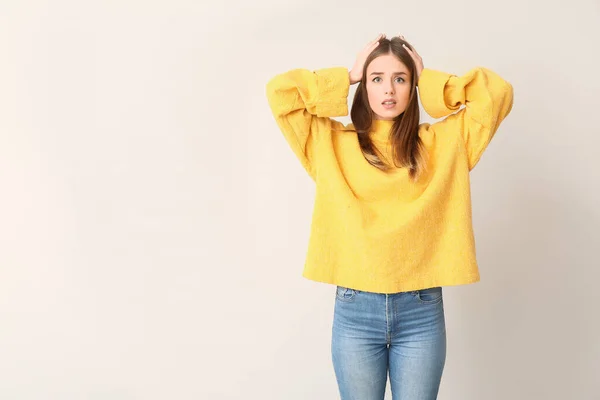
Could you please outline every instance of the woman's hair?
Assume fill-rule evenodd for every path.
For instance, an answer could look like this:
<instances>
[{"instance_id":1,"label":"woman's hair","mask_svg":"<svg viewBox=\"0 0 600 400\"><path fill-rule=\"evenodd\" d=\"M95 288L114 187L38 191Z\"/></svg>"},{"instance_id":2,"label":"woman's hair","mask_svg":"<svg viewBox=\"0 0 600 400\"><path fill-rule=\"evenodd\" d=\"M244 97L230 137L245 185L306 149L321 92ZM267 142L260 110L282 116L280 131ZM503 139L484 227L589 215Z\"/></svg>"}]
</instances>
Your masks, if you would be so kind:
<instances>
[{"instance_id":1,"label":"woman's hair","mask_svg":"<svg viewBox=\"0 0 600 400\"><path fill-rule=\"evenodd\" d=\"M351 119L355 127L362 152L368 162L379 169L386 171L393 167L381 160L381 155L374 146L369 136L374 114L369 104L366 83L367 67L377 57L392 53L404 64L408 67L411 77L411 88L406 110L394 119L391 135L393 162L396 167L405 167L409 169L409 177L416 181L426 167L425 149L418 134L419 122L419 115L418 98L416 88L418 78L415 65L410 55L401 45L405 44L412 50L409 43L397 37L390 39L385 38L381 39L378 46L367 58L363 70L363 76L356 90L351 109Z\"/></svg>"}]
</instances>

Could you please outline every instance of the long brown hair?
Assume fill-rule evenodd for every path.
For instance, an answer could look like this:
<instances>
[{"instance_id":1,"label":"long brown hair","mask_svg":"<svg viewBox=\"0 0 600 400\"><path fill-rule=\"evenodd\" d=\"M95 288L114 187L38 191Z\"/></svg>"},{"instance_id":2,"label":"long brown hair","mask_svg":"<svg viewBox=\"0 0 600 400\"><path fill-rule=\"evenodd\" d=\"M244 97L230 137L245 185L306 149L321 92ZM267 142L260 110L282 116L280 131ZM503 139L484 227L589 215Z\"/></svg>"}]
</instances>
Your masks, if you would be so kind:
<instances>
[{"instance_id":1,"label":"long brown hair","mask_svg":"<svg viewBox=\"0 0 600 400\"><path fill-rule=\"evenodd\" d=\"M394 37L390 40L386 38L381 39L377 48L367 57L363 70L363 75L355 94L351 109L351 119L358 135L359 143L364 156L369 163L382 170L387 171L394 168L383 161L381 155L377 150L370 139L369 134L374 117L374 113L369 104L366 83L366 74L368 65L376 58L382 55L393 54L409 69L411 77L411 89L406 110L395 119L391 131L391 141L394 166L408 168L410 178L416 181L426 167L425 149L418 133L420 115L419 110L416 86L418 81L415 64L410 55L401 45L406 44L412 51L412 45L398 37Z\"/></svg>"}]
</instances>

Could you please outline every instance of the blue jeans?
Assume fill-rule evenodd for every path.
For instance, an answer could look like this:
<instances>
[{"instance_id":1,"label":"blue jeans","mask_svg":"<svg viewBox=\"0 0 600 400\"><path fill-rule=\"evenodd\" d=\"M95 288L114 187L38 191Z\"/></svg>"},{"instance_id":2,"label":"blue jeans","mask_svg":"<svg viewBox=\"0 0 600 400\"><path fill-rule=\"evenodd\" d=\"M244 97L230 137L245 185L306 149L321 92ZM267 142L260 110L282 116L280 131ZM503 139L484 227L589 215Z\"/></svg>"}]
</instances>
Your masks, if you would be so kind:
<instances>
[{"instance_id":1,"label":"blue jeans","mask_svg":"<svg viewBox=\"0 0 600 400\"><path fill-rule=\"evenodd\" d=\"M336 289L331 351L336 378L342 400L383 400L389 371L392 396L393 400L436 400L446 357L446 331L441 287L391 294L373 293L337 286Z\"/></svg>"}]
</instances>

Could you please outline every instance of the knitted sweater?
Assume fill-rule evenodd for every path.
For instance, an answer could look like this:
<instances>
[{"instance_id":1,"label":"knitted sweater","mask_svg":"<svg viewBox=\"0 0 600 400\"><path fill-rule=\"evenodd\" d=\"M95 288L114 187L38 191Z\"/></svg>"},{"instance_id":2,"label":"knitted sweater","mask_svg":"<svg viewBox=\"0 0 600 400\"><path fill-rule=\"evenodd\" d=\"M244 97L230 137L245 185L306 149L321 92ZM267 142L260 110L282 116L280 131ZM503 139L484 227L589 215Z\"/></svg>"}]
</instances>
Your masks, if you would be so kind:
<instances>
[{"instance_id":1,"label":"knitted sweater","mask_svg":"<svg viewBox=\"0 0 600 400\"><path fill-rule=\"evenodd\" d=\"M267 83L267 98L276 121L287 142L317 186L309 242L303 274L306 279L377 293L393 293L439 286L475 283L480 279L477 262L472 220L469 173L476 165L502 121L510 112L513 102L513 86L487 68L474 68L461 77L426 68L422 70L418 83L419 96L425 111L440 122L420 124L418 133L426 150L427 170L416 183L410 180L407 168L398 168L385 172L369 164L361 152L356 131L352 124L345 125L330 118L348 115L349 76L346 68L335 67L313 71L297 69L276 76ZM375 145L388 160L392 160L389 134L393 121L375 120L370 132Z\"/></svg>"}]
</instances>

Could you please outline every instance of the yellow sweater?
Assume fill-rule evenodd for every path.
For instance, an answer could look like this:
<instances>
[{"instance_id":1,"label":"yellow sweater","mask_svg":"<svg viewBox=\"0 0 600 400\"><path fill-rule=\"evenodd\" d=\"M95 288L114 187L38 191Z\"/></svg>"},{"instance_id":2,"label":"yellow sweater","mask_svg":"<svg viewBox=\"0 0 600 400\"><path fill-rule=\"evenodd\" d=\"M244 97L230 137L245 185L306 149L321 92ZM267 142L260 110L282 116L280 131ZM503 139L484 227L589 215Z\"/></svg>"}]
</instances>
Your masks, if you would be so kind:
<instances>
[{"instance_id":1,"label":"yellow sweater","mask_svg":"<svg viewBox=\"0 0 600 400\"><path fill-rule=\"evenodd\" d=\"M415 183L409 180L407 168L396 168L390 172L384 172L369 164L363 156L352 124L346 125L329 118L348 115L349 78L347 69L338 67L313 71L297 69L275 76L267 85L267 97L274 116L285 138L316 185L316 192L310 238L303 275L306 279L377 293L394 293L438 286L466 284L479 281L472 221L469 173L477 163L501 122L511 110L513 99L512 85L487 68L475 68L461 77L426 68L422 72L418 82L419 94L424 109L434 118L446 117L435 124L422 123L419 127L419 134L427 151L427 172ZM391 160L391 153L388 138L392 121L376 120L371 132L375 145Z\"/></svg>"}]
</instances>

